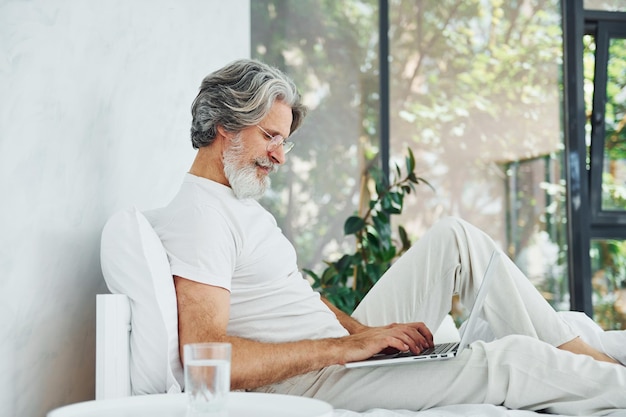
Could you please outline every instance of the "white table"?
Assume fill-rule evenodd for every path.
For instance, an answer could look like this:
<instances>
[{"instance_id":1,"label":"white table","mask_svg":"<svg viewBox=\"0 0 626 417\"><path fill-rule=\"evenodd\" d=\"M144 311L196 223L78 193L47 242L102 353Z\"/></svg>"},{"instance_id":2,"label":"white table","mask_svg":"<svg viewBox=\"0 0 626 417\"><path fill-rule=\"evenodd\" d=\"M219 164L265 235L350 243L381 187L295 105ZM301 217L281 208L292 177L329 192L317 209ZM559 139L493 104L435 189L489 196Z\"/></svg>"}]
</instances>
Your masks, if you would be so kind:
<instances>
[{"instance_id":1,"label":"white table","mask_svg":"<svg viewBox=\"0 0 626 417\"><path fill-rule=\"evenodd\" d=\"M185 417L187 410L187 399L185 394L157 394L126 397L122 398L82 402L58 408L49 412L46 417ZM332 417L333 413L332 407L323 401L302 397L274 394L230 392L228 403L228 417Z\"/></svg>"}]
</instances>

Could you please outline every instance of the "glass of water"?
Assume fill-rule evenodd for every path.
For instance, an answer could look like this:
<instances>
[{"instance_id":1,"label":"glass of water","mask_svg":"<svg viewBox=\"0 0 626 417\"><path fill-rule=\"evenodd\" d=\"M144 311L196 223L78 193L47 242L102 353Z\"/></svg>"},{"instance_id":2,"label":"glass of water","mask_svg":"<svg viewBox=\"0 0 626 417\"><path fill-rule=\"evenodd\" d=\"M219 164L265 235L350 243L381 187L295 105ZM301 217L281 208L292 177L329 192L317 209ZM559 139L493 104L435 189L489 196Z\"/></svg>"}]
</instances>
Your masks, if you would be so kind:
<instances>
[{"instance_id":1,"label":"glass of water","mask_svg":"<svg viewBox=\"0 0 626 417\"><path fill-rule=\"evenodd\" d=\"M192 417L225 415L227 398L230 388L230 377L231 343L196 343L184 345L184 367L185 389L188 399L188 416Z\"/></svg>"}]
</instances>

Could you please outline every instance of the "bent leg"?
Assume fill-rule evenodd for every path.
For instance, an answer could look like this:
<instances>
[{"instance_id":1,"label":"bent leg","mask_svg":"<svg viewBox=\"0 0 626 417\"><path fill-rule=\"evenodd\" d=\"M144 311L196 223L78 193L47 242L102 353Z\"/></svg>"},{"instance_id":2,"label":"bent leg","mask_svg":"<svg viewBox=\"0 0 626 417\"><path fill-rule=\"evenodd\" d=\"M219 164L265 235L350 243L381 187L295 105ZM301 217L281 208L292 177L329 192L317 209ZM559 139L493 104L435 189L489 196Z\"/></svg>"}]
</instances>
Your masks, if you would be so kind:
<instances>
[{"instance_id":1,"label":"bent leg","mask_svg":"<svg viewBox=\"0 0 626 417\"><path fill-rule=\"evenodd\" d=\"M382 277L357 308L352 316L367 325L384 325L394 322L423 321L432 331L436 330L446 314L450 311L452 295L459 294L461 302L468 307L472 306L492 252L499 249L494 241L482 231L462 220L451 217L440 221L412 246ZM575 338L575 334L507 256L500 256L501 261L497 268L497 275L487 295L484 307L484 316L495 336L499 338L512 334L519 334L541 339L556 347Z\"/></svg>"}]
</instances>

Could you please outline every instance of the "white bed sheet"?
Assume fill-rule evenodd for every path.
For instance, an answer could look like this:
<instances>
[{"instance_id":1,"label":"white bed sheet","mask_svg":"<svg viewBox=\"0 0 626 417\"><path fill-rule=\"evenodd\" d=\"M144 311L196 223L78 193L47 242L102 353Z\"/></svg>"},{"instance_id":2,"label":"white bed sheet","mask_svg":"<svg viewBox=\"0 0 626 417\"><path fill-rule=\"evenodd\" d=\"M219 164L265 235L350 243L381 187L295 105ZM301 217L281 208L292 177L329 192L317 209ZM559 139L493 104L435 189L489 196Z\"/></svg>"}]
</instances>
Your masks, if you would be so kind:
<instances>
[{"instance_id":1,"label":"white bed sheet","mask_svg":"<svg viewBox=\"0 0 626 417\"><path fill-rule=\"evenodd\" d=\"M557 415L538 413L525 410L512 410L502 406L498 406L487 404L466 404L464 405L455 405L443 406L417 412L406 410L397 410L375 409L359 413L347 410L342 410L338 409L334 410L333 417L466 417L470 416L475 417L538 417L542 416L561 417L566 417ZM626 417L626 410L616 410L609 415L616 417Z\"/></svg>"},{"instance_id":2,"label":"white bed sheet","mask_svg":"<svg viewBox=\"0 0 626 417\"><path fill-rule=\"evenodd\" d=\"M470 416L493 417L538 417L540 414L531 411L519 410L510 410L505 407L486 404L467 404L463 405L453 405L437 407L430 409L418 412L406 410L397 410L375 409L360 413L347 410L334 410L333 417L462 417Z\"/></svg>"}]
</instances>

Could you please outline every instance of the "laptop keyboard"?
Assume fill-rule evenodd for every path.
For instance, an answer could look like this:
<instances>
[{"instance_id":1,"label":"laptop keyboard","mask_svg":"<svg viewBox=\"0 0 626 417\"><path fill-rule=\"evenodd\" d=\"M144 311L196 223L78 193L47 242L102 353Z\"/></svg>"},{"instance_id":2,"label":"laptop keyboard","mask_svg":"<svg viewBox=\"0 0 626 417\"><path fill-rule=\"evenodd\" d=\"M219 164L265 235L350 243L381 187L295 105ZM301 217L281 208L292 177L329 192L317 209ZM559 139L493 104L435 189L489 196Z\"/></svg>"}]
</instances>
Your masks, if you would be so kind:
<instances>
[{"instance_id":1,"label":"laptop keyboard","mask_svg":"<svg viewBox=\"0 0 626 417\"><path fill-rule=\"evenodd\" d=\"M438 344L431 348L425 350L421 352L417 355L409 351L405 352L400 352L395 354L389 355L378 355L374 358L379 359L384 359L404 357L422 356L437 355L444 354L454 350L458 348L459 342L451 342L449 343L444 343Z\"/></svg>"},{"instance_id":2,"label":"laptop keyboard","mask_svg":"<svg viewBox=\"0 0 626 417\"><path fill-rule=\"evenodd\" d=\"M443 354L448 352L458 347L458 342L453 342L449 343L446 343L438 344L431 348L425 350L420 353L420 355L430 355Z\"/></svg>"}]
</instances>

